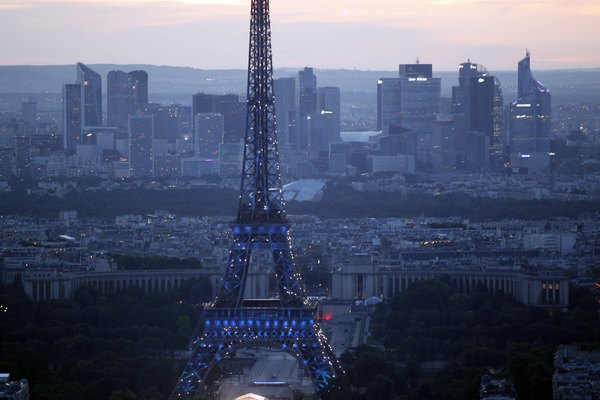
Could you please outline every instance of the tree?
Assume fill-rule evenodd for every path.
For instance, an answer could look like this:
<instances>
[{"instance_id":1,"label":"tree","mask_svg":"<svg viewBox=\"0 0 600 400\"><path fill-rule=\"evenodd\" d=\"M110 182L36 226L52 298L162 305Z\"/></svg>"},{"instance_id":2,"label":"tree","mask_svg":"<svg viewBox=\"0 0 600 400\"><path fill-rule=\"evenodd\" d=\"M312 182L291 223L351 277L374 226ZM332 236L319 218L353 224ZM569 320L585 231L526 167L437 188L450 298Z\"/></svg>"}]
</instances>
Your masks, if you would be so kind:
<instances>
[{"instance_id":1,"label":"tree","mask_svg":"<svg viewBox=\"0 0 600 400\"><path fill-rule=\"evenodd\" d=\"M112 393L108 399L109 400L137 400L139 399L134 393L129 390L117 390Z\"/></svg>"},{"instance_id":2,"label":"tree","mask_svg":"<svg viewBox=\"0 0 600 400\"><path fill-rule=\"evenodd\" d=\"M192 327L190 318L186 315L181 315L177 320L176 324L177 328L177 332L174 346L177 348L185 348L188 343L192 333Z\"/></svg>"},{"instance_id":3,"label":"tree","mask_svg":"<svg viewBox=\"0 0 600 400\"><path fill-rule=\"evenodd\" d=\"M357 393L351 389L350 381L346 375L340 375L330 380L328 385L320 394L322 400L360 400L361 396Z\"/></svg>"},{"instance_id":4,"label":"tree","mask_svg":"<svg viewBox=\"0 0 600 400\"><path fill-rule=\"evenodd\" d=\"M392 398L394 393L395 385L394 381L389 377L385 375L378 374L373 381L371 381L367 387L367 393L368 397L374 400L387 400Z\"/></svg>"}]
</instances>

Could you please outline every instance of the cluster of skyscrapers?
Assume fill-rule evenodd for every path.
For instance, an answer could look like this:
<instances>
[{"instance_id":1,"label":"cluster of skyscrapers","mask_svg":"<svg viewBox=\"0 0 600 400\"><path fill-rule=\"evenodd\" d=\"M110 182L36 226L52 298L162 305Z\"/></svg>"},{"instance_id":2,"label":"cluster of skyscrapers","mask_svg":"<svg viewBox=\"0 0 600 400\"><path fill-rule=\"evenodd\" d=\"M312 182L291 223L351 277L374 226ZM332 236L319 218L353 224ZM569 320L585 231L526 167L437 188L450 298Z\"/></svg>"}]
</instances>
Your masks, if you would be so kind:
<instances>
[{"instance_id":1,"label":"cluster of skyscrapers","mask_svg":"<svg viewBox=\"0 0 600 400\"><path fill-rule=\"evenodd\" d=\"M76 161L74 175L85 174L97 168L99 174L106 173L118 178L130 177L153 177L157 171L167 171L172 164L169 159L168 145L173 117L181 112L178 107L166 107L148 102L148 74L144 71L138 70L129 72L117 71L110 71L107 76L107 112L105 121L103 114L102 78L100 74L83 64L78 62L77 69L76 83L63 85L63 145L67 156L73 156ZM57 170L65 170L58 165Z\"/></svg>"},{"instance_id":2,"label":"cluster of skyscrapers","mask_svg":"<svg viewBox=\"0 0 600 400\"><path fill-rule=\"evenodd\" d=\"M275 79L274 87L280 163L286 177L369 174L380 172L413 173L419 171L489 171L509 168L521 172L538 173L550 170L554 156L551 138L551 95L546 87L533 78L530 67L530 56L529 51L518 64L518 87L516 100L505 105L501 83L486 68L469 60L459 65L457 86L453 86L451 98L442 98L442 79L434 76L432 64L400 64L397 76L380 78L377 83L377 110L375 130L366 132L341 132L342 111L340 89L336 87L319 87L314 70L307 67L290 76ZM219 94L199 93L192 95L188 105L150 103L148 93L148 74L144 71L109 71L106 77L106 97L103 92L102 75L79 62L76 66L75 83L64 83L62 93L62 130L36 119L36 99L23 99L20 120L11 128L15 133L11 146L0 144L0 175L72 177L95 175L111 178L152 178L186 176L197 177L208 175L237 176L240 169L246 125L246 102L237 94Z\"/></svg>"},{"instance_id":3,"label":"cluster of skyscrapers","mask_svg":"<svg viewBox=\"0 0 600 400\"><path fill-rule=\"evenodd\" d=\"M143 71L109 71L107 78L107 103L106 124L103 124L102 103L102 77L83 63L77 63L77 83L63 86L63 146L67 154L77 155L85 170L102 165L107 175L119 178L138 178L178 176L198 176L214 174L237 175L240 167L243 141L246 127L246 105L237 94L216 94L198 93L192 96L192 106L174 105L166 106L148 102L148 74ZM317 79L311 68L305 68L294 77L277 79L275 84L279 137L284 157L293 161L294 165L327 165L329 143L340 141L340 89L332 87L317 88Z\"/></svg>"},{"instance_id":4,"label":"cluster of skyscrapers","mask_svg":"<svg viewBox=\"0 0 600 400\"><path fill-rule=\"evenodd\" d=\"M326 172L331 143L341 142L340 133L341 103L340 89L336 87L317 87L317 78L312 68L307 67L297 73L296 77L275 79L275 100L279 146L283 165L293 175L311 175L321 172Z\"/></svg>"},{"instance_id":5,"label":"cluster of skyscrapers","mask_svg":"<svg viewBox=\"0 0 600 400\"><path fill-rule=\"evenodd\" d=\"M518 77L518 99L505 108L502 90L499 80L490 74L484 66L467 61L459 65L459 85L452 87L452 99L441 99L441 79L433 77L431 64L412 64L400 65L398 77L380 79L378 83L378 129L383 135L379 140L381 149L413 160L417 168L432 168L436 170L486 170L504 168L509 166L529 172L542 172L548 168L552 154L550 150L550 94L547 88L533 78L530 68L530 52L519 62Z\"/></svg>"}]
</instances>

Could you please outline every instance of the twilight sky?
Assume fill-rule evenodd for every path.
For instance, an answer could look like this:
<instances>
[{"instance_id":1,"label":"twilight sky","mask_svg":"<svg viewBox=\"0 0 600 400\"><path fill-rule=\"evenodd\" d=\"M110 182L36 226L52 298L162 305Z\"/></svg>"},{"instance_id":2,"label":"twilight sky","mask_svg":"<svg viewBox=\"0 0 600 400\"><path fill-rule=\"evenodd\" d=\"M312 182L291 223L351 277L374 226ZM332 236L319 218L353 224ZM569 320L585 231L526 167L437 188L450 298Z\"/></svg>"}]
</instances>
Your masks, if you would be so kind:
<instances>
[{"instance_id":1,"label":"twilight sky","mask_svg":"<svg viewBox=\"0 0 600 400\"><path fill-rule=\"evenodd\" d=\"M275 67L301 67L307 65L319 68L370 69L395 70L398 63L413 63L418 56L423 63L434 63L434 70L456 70L457 64L468 59L485 65L491 70L513 70L527 48L532 51L532 69L552 69L600 67L600 0L275 0L271 0L271 13ZM246 68L250 0L0 0L0 65L94 63L174 65L200 68Z\"/></svg>"}]
</instances>

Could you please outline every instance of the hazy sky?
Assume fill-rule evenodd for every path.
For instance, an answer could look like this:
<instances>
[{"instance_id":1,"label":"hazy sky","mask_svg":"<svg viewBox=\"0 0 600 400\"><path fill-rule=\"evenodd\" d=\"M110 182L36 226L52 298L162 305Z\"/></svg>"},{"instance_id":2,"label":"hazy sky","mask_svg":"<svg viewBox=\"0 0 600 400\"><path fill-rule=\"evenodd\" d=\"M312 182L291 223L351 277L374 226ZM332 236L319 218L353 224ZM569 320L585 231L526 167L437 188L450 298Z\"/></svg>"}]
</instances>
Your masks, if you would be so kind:
<instances>
[{"instance_id":1,"label":"hazy sky","mask_svg":"<svg viewBox=\"0 0 600 400\"><path fill-rule=\"evenodd\" d=\"M271 13L275 67L299 67L307 65L319 68L372 69L395 70L398 63L412 63L418 56L423 63L434 63L434 70L453 70L467 58L487 66L489 70L513 70L527 48L532 51L532 69L600 67L600 0L271 0ZM246 68L250 0L0 0L0 64L67 64L79 61L86 63L147 64L186 66L201 68Z\"/></svg>"}]
</instances>

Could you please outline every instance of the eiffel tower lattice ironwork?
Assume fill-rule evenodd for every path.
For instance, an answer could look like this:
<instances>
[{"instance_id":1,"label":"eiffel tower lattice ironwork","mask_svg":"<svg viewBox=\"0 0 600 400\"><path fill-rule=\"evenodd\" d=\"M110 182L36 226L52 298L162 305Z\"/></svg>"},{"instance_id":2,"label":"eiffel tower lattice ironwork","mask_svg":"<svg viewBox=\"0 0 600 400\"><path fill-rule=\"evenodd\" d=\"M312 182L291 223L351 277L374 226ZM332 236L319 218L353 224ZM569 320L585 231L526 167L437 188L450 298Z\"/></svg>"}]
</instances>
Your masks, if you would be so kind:
<instances>
[{"instance_id":1,"label":"eiffel tower lattice ironwork","mask_svg":"<svg viewBox=\"0 0 600 400\"><path fill-rule=\"evenodd\" d=\"M291 223L286 216L281 182L275 121L273 73L269 5L269 0L252 0L249 48L247 105L247 120L238 214L232 224L233 241L222 284L213 305L205 310L202 332L195 341L192 355L169 399L191 399L204 385L213 367L223 358L234 354L237 349L252 346L267 346L294 354L313 380L317 392L323 389L340 368L317 322L317 303L308 301L292 254L289 230ZM272 253L279 294L279 299L255 300L244 300L244 293L252 250L268 251Z\"/></svg>"}]
</instances>

